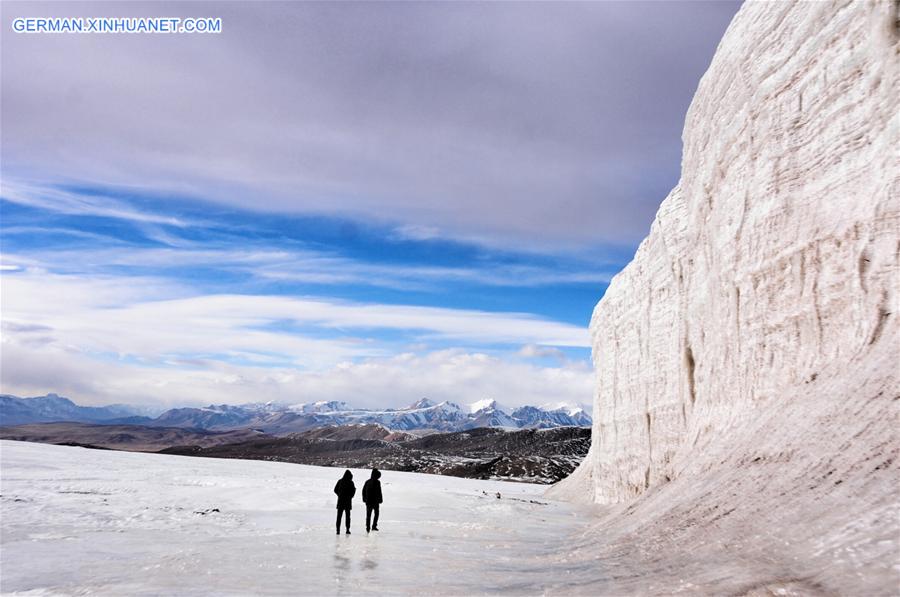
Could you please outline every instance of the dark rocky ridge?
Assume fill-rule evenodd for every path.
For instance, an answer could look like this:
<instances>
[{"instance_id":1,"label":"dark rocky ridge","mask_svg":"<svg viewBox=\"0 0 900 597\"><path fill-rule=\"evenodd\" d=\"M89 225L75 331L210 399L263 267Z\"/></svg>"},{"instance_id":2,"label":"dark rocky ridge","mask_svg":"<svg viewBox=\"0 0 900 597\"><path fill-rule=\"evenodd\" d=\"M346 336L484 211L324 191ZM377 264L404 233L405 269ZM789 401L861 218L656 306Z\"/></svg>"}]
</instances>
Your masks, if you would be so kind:
<instances>
[{"instance_id":1,"label":"dark rocky ridge","mask_svg":"<svg viewBox=\"0 0 900 597\"><path fill-rule=\"evenodd\" d=\"M434 434L419 438L396 441L397 434L383 428L382 439L376 439L372 425L334 427L329 434L320 429L278 438L270 437L216 446L178 446L165 449L161 453L221 458L254 459L346 468L369 468L448 475L471 478L493 478L541 483L553 483L569 475L586 455L590 445L591 433L589 429L574 427L534 430L505 431L492 428L480 428L467 431Z\"/></svg>"},{"instance_id":2,"label":"dark rocky ridge","mask_svg":"<svg viewBox=\"0 0 900 597\"><path fill-rule=\"evenodd\" d=\"M493 478L551 484L570 474L587 454L591 438L591 429L575 427L505 431L493 427L446 433L434 433L423 437L373 424L321 427L283 437L271 436L253 428L222 432L197 429L75 423L42 423L0 428L0 439L78 446L96 448L222 458L252 459L347 468L369 468L438 474L472 478Z\"/></svg>"}]
</instances>

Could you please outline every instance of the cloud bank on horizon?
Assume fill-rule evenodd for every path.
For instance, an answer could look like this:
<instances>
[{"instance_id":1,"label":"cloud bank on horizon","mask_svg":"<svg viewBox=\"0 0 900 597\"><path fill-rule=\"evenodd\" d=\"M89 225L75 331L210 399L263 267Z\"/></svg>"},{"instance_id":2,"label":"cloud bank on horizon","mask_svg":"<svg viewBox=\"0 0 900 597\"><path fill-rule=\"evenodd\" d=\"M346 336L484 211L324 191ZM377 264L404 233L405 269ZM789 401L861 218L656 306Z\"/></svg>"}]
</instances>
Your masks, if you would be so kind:
<instances>
[{"instance_id":1,"label":"cloud bank on horizon","mask_svg":"<svg viewBox=\"0 0 900 597\"><path fill-rule=\"evenodd\" d=\"M733 3L163 3L22 3L4 5L2 47L2 265L2 390L27 395L58 391L85 403L153 401L169 404L340 399L358 406L400 406L420 397L469 401L490 397L512 405L560 400L590 402L587 325L592 306L646 232L659 202L678 179L682 119L694 89L737 5ZM109 16L221 16L224 30L220 35L30 35L9 33L10 21L19 16Z\"/></svg>"}]
</instances>

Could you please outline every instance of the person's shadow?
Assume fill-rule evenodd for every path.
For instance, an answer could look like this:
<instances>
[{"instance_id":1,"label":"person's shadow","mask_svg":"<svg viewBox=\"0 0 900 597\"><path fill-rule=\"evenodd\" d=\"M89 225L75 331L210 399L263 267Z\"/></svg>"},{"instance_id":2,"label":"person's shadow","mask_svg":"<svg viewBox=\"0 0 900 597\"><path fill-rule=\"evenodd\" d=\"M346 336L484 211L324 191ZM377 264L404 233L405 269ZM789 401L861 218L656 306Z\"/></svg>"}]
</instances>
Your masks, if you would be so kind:
<instances>
[{"instance_id":1,"label":"person's shadow","mask_svg":"<svg viewBox=\"0 0 900 597\"><path fill-rule=\"evenodd\" d=\"M361 566L364 571L372 571L378 567L378 546L366 545L363 550Z\"/></svg>"},{"instance_id":2,"label":"person's shadow","mask_svg":"<svg viewBox=\"0 0 900 597\"><path fill-rule=\"evenodd\" d=\"M341 536L336 536L337 540L335 543L335 552L333 557L335 569L340 572L345 572L349 570L351 561L350 558L345 555L346 547L342 545Z\"/></svg>"}]
</instances>

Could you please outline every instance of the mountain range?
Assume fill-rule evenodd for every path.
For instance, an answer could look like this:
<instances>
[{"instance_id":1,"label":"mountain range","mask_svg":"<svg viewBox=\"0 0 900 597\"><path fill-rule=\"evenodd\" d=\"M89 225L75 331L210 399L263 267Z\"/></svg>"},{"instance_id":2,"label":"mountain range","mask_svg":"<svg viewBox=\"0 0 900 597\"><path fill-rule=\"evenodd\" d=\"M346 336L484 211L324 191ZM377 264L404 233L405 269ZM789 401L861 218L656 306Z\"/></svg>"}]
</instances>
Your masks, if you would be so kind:
<instances>
[{"instance_id":1,"label":"mountain range","mask_svg":"<svg viewBox=\"0 0 900 597\"><path fill-rule=\"evenodd\" d=\"M99 407L79 406L67 398L51 393L44 396L25 398L8 395L0 395L0 426L8 426L33 423L68 421L73 422L93 423L113 421L124 422L152 420L147 414L151 411L123 404L116 404Z\"/></svg>"},{"instance_id":2,"label":"mountain range","mask_svg":"<svg viewBox=\"0 0 900 597\"><path fill-rule=\"evenodd\" d=\"M542 429L560 427L590 427L593 419L581 407L563 404L506 408L491 400L482 400L464 407L449 401L437 403L424 398L402 409L359 409L337 401L326 401L288 405L273 403L252 403L241 405L212 405L201 408L173 408L155 417L147 416L148 411L125 405L94 407L80 406L68 399L54 394L39 397L23 398L0 394L0 426L62 421L107 424L123 424L222 431L251 428L272 435L286 435L320 427L345 425L376 424L395 431L463 431L483 427L510 429Z\"/></svg>"}]
</instances>

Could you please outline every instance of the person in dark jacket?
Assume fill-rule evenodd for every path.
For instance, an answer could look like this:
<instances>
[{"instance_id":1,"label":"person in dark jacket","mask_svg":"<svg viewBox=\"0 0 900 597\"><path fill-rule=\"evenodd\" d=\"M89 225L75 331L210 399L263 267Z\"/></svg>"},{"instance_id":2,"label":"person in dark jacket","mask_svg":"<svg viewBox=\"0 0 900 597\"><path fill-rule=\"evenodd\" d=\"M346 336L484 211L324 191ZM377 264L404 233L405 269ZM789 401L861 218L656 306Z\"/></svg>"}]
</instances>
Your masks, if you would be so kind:
<instances>
[{"instance_id":1,"label":"person in dark jacket","mask_svg":"<svg viewBox=\"0 0 900 597\"><path fill-rule=\"evenodd\" d=\"M372 521L371 530L378 531L379 505L383 502L380 480L381 473L377 468L373 468L371 478L365 482L362 492L362 498L366 506L366 528L367 534L370 530L370 521L372 513L374 512L374 521Z\"/></svg>"},{"instance_id":2,"label":"person in dark jacket","mask_svg":"<svg viewBox=\"0 0 900 597\"><path fill-rule=\"evenodd\" d=\"M346 470L343 476L335 485L334 492L338 497L337 504L337 511L336 528L337 534L340 534L340 527L342 514L346 514L345 522L346 526L346 534L351 534L350 529L352 503L352 499L355 494L356 489L352 479L352 471Z\"/></svg>"}]
</instances>

